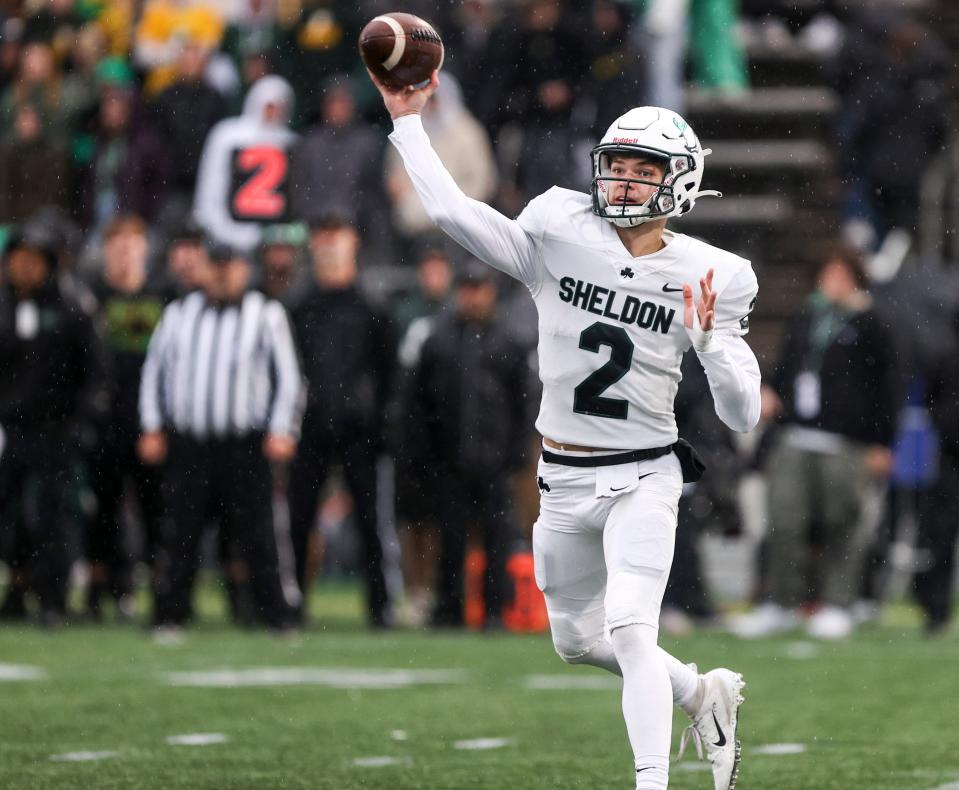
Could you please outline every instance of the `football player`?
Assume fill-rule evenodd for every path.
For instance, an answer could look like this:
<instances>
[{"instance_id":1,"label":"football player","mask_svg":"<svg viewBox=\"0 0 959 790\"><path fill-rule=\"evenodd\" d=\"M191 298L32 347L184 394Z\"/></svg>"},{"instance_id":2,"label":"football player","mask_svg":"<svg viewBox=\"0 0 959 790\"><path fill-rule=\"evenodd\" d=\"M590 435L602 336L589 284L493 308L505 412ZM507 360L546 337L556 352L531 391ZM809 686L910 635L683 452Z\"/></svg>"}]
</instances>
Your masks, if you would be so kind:
<instances>
[{"instance_id":1,"label":"football player","mask_svg":"<svg viewBox=\"0 0 959 790\"><path fill-rule=\"evenodd\" d=\"M744 340L758 285L748 260L666 229L667 219L687 213L705 192L700 190L706 153L690 126L673 111L652 107L633 108L616 120L592 154L592 195L555 187L532 200L515 221L461 193L433 150L420 120L420 111L439 84L436 71L427 87L394 91L377 84L395 126L390 136L431 219L472 254L527 285L538 308L540 374L544 389L536 426L544 441L538 472L542 503L533 534L536 581L545 595L555 649L566 662L598 666L623 677L622 709L634 758L637 790L667 788L672 701L693 718L680 749L690 736L711 762L716 790L735 786L740 752L736 729L744 682L738 673L719 668L702 675L657 647L659 612L673 554L678 502L683 482L697 479L703 468L693 450L678 438L673 409L683 354L692 346L705 370L718 416L734 431L752 430L760 415L760 375L756 358Z\"/></svg>"}]
</instances>

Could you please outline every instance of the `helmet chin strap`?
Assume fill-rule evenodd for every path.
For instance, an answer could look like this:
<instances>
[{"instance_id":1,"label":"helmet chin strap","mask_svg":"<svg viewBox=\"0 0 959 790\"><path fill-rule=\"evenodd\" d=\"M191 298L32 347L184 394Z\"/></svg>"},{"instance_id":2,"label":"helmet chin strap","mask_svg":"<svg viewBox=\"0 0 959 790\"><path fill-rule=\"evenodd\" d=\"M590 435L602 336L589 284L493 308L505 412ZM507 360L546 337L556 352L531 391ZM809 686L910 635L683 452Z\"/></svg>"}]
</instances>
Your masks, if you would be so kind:
<instances>
[{"instance_id":1,"label":"helmet chin strap","mask_svg":"<svg viewBox=\"0 0 959 790\"><path fill-rule=\"evenodd\" d=\"M651 213L651 204L657 193L654 191L643 203L638 205L628 203L626 199L628 195L628 184L623 193L622 200L614 202L607 200L607 212L611 209L623 212L628 209L638 213L627 216L621 213L617 218L624 219L629 218L640 217Z\"/></svg>"},{"instance_id":2,"label":"helmet chin strap","mask_svg":"<svg viewBox=\"0 0 959 790\"><path fill-rule=\"evenodd\" d=\"M605 219L616 226L625 228L634 227L659 218L657 217L647 215L645 216L619 217L606 216Z\"/></svg>"},{"instance_id":3,"label":"helmet chin strap","mask_svg":"<svg viewBox=\"0 0 959 790\"><path fill-rule=\"evenodd\" d=\"M618 227L633 227L658 218L651 214L650 206L657 192L653 192L644 203L638 206L629 206L633 211L638 212L631 215L617 215L608 213L611 210L619 209L623 210L628 207L625 201L626 194L624 193L624 203L608 203L603 217Z\"/></svg>"}]
</instances>

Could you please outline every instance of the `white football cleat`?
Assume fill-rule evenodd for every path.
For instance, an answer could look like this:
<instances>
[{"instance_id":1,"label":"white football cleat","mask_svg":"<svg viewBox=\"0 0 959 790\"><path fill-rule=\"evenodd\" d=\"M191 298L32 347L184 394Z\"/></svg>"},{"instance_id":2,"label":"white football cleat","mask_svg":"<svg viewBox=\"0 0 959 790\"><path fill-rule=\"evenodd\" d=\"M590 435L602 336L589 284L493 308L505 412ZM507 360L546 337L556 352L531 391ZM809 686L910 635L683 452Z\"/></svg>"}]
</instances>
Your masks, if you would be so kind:
<instances>
[{"instance_id":1,"label":"white football cleat","mask_svg":"<svg viewBox=\"0 0 959 790\"><path fill-rule=\"evenodd\" d=\"M745 684L740 674L724 668L717 668L703 675L704 693L702 705L692 718L692 722L682 735L677 760L682 758L688 741L692 740L699 758L706 757L711 765L715 790L733 790L737 781L741 756L741 744L737 736L739 706L745 701L742 695Z\"/></svg>"}]
</instances>

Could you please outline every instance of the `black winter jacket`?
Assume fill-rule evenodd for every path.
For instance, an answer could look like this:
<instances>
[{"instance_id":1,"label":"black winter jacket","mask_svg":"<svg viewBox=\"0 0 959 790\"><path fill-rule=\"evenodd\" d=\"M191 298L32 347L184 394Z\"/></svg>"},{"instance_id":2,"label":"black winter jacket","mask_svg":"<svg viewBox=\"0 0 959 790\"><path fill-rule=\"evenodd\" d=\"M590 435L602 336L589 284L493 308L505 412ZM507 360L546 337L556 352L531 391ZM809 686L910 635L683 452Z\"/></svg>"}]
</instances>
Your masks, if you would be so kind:
<instances>
[{"instance_id":1,"label":"black winter jacket","mask_svg":"<svg viewBox=\"0 0 959 790\"><path fill-rule=\"evenodd\" d=\"M414 371L407 412L410 422L407 455L429 467L455 471L475 477L494 477L517 468L522 463L531 429L531 375L527 352L511 338L499 322L471 323L454 316L448 316L436 322L432 333L423 346L420 360Z\"/></svg>"},{"instance_id":2,"label":"black winter jacket","mask_svg":"<svg viewBox=\"0 0 959 790\"><path fill-rule=\"evenodd\" d=\"M165 89L158 97L154 107L157 130L172 153L172 181L171 186L175 189L191 193L195 188L199 164L205 140L211 129L227 115L227 106L219 92L203 83L190 83L178 82Z\"/></svg>"},{"instance_id":3,"label":"black winter jacket","mask_svg":"<svg viewBox=\"0 0 959 790\"><path fill-rule=\"evenodd\" d=\"M823 351L821 361L810 366L812 311L808 306L788 324L782 354L770 381L785 406L784 422L828 431L867 444L891 445L894 438L897 414L902 401L898 357L892 336L872 309L853 315L838 332ZM796 378L811 367L818 370L821 394L819 414L811 418L805 418L796 413Z\"/></svg>"},{"instance_id":4,"label":"black winter jacket","mask_svg":"<svg viewBox=\"0 0 959 790\"><path fill-rule=\"evenodd\" d=\"M71 428L78 422L94 423L102 417L106 407L105 370L102 346L91 317L74 299L64 294L55 281L50 281L28 300L20 300L9 285L0 288L0 425L28 431ZM18 308L27 312L21 316L21 330L16 329ZM25 301L33 304L20 307Z\"/></svg>"},{"instance_id":5,"label":"black winter jacket","mask_svg":"<svg viewBox=\"0 0 959 790\"><path fill-rule=\"evenodd\" d=\"M314 285L292 312L292 321L302 358L302 367L308 383L307 407L304 422L303 435L319 429L342 436L347 432L359 432L380 441L396 364L396 340L389 320L375 310L355 288L333 291L322 290Z\"/></svg>"}]
</instances>

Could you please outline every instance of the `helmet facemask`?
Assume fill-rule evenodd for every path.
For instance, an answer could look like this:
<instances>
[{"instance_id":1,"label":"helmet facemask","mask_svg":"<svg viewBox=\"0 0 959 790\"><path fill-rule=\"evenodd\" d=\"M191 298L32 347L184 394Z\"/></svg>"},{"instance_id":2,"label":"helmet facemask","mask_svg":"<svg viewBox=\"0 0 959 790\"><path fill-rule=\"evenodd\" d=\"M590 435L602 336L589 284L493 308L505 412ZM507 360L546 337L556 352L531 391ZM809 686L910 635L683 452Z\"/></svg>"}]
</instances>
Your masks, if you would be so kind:
<instances>
[{"instance_id":1,"label":"helmet facemask","mask_svg":"<svg viewBox=\"0 0 959 790\"><path fill-rule=\"evenodd\" d=\"M686 154L668 154L663 151L635 145L625 145L621 143L606 143L596 146L591 152L593 176L591 193L593 212L620 227L633 227L646 222L680 214L688 210L687 206L678 206L674 186L679 178L697 169L693 156ZM612 160L616 154L626 157L640 157L656 163L664 172L662 181L655 181L612 175ZM654 187L655 191L642 204L626 203L629 183ZM609 197L614 191L613 186L617 183L627 183L620 200L610 201Z\"/></svg>"}]
</instances>

